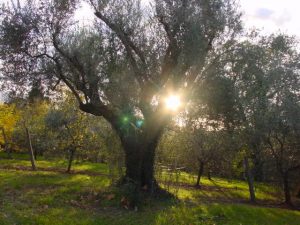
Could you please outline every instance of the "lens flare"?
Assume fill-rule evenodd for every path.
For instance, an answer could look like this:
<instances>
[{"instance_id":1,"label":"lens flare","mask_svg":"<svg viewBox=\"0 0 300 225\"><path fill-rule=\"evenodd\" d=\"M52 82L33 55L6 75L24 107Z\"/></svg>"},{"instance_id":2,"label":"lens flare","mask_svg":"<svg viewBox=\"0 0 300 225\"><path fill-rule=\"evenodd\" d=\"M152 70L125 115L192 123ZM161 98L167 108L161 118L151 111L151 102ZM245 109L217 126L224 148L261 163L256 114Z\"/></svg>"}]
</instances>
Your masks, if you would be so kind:
<instances>
[{"instance_id":1,"label":"lens flare","mask_svg":"<svg viewBox=\"0 0 300 225\"><path fill-rule=\"evenodd\" d=\"M180 107L181 103L180 97L175 95L171 95L165 99L165 104L167 109L173 111L175 111Z\"/></svg>"}]
</instances>

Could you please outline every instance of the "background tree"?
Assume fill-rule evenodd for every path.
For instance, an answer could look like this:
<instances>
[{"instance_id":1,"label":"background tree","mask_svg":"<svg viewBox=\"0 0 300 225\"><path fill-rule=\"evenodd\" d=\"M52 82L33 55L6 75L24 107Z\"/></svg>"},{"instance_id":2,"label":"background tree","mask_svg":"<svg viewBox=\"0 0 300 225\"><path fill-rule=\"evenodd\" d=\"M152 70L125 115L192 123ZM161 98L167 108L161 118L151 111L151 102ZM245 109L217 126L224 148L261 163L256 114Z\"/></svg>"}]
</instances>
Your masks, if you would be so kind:
<instances>
[{"instance_id":1,"label":"background tree","mask_svg":"<svg viewBox=\"0 0 300 225\"><path fill-rule=\"evenodd\" d=\"M299 121L295 118L299 117L298 113L299 103L299 55L296 49L296 43L293 38L280 34L267 37L260 37L254 34L252 41L247 41L238 45L230 69L239 98L236 104L240 110L241 115L240 132L244 137L242 141L247 145L254 161L255 174L260 174L256 178L261 181L264 172L262 166L264 162L261 160L267 156L265 151L269 148L278 147L278 142L272 146L272 140L276 142L276 137L274 140L274 132L277 138L289 138L293 139L299 130ZM290 155L282 149L281 156L272 154L277 160L282 157L279 161L286 157L290 157L297 161L298 156L294 155ZM297 155L300 150L294 147L292 152ZM288 195L286 192L286 203L290 203ZM283 170L281 170L280 174L284 174ZM267 157L269 162L271 157ZM277 152L273 150L273 153Z\"/></svg>"},{"instance_id":2,"label":"background tree","mask_svg":"<svg viewBox=\"0 0 300 225\"><path fill-rule=\"evenodd\" d=\"M45 122L48 128L50 128L54 134L54 136L56 139L56 145L59 149L64 148L68 153L68 161L67 172L70 173L72 164L75 154L78 150L84 146L84 141L91 140L85 134L87 133L89 128L86 123L87 117L85 116L77 110L76 105L72 96L68 95L59 103L54 105L53 109L49 110L49 111L45 117Z\"/></svg>"},{"instance_id":3,"label":"background tree","mask_svg":"<svg viewBox=\"0 0 300 225\"><path fill-rule=\"evenodd\" d=\"M205 169L207 169L208 175L211 171L210 164L214 162L221 162L223 153L222 150L223 145L222 140L221 131L212 130L208 130L202 127L192 129L192 130L189 134L190 149L189 153L191 158L192 159L196 160L196 164L198 168L196 186L200 188L200 181Z\"/></svg>"},{"instance_id":4,"label":"background tree","mask_svg":"<svg viewBox=\"0 0 300 225\"><path fill-rule=\"evenodd\" d=\"M272 49L270 52L274 60L273 65L273 71L271 78L272 84L270 93L272 97L269 102L266 118L268 125L266 139L267 147L271 152L275 160L276 167L281 178L285 195L285 203L292 205L290 192L291 184L296 184L299 179L300 160L299 137L300 125L299 121L300 111L300 98L299 94L300 86L300 76L298 72L300 64L299 63L299 55L297 51L297 46L298 42L293 38L281 34L270 38L270 45Z\"/></svg>"},{"instance_id":5,"label":"background tree","mask_svg":"<svg viewBox=\"0 0 300 225\"><path fill-rule=\"evenodd\" d=\"M35 148L34 142L33 140L35 139L39 141L40 141L36 136L40 135L41 130L40 126L44 126L44 122L43 124L42 120L46 110L38 103L36 102L34 103L29 104L23 103L23 104L22 108L20 108L20 119L18 122L18 128L15 132L15 134L20 141L24 143L25 146L27 146L32 168L32 170L36 170L36 165L35 161L37 158L37 151L33 149Z\"/></svg>"},{"instance_id":6,"label":"background tree","mask_svg":"<svg viewBox=\"0 0 300 225\"><path fill-rule=\"evenodd\" d=\"M11 146L10 146L12 135L13 132L17 121L18 121L18 115L16 107L12 104L11 105L7 104L0 104L0 120L1 138L0 137L1 145L5 147L4 148L5 152L7 152L8 158L11 158Z\"/></svg>"}]
</instances>

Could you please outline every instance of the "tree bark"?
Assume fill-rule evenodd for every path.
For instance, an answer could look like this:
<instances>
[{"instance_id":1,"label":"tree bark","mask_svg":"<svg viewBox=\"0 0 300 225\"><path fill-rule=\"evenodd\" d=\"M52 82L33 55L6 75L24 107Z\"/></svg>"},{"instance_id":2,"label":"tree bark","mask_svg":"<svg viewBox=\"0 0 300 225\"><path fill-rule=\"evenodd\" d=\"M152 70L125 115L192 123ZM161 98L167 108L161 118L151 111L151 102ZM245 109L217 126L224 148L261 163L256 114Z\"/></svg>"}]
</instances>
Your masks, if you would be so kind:
<instances>
[{"instance_id":1,"label":"tree bark","mask_svg":"<svg viewBox=\"0 0 300 225\"><path fill-rule=\"evenodd\" d=\"M207 175L208 175L208 179L211 180L212 180L211 175L211 170L209 168Z\"/></svg>"},{"instance_id":2,"label":"tree bark","mask_svg":"<svg viewBox=\"0 0 300 225\"><path fill-rule=\"evenodd\" d=\"M125 142L123 139L122 143L125 153L125 165L126 169L125 176L126 181L124 182L132 182L138 185L141 185L141 156L142 146L141 146L133 140L127 139Z\"/></svg>"},{"instance_id":3,"label":"tree bark","mask_svg":"<svg viewBox=\"0 0 300 225\"><path fill-rule=\"evenodd\" d=\"M36 149L35 147L33 154L34 152L34 159L37 160L37 156L38 154Z\"/></svg>"},{"instance_id":4,"label":"tree bark","mask_svg":"<svg viewBox=\"0 0 300 225\"><path fill-rule=\"evenodd\" d=\"M254 167L253 176L256 181L261 182L265 181L264 172L264 162L262 160L260 155L258 155L254 154L253 160L254 164Z\"/></svg>"},{"instance_id":5,"label":"tree bark","mask_svg":"<svg viewBox=\"0 0 300 225\"><path fill-rule=\"evenodd\" d=\"M299 186L296 197L300 199L300 188Z\"/></svg>"},{"instance_id":6,"label":"tree bark","mask_svg":"<svg viewBox=\"0 0 300 225\"><path fill-rule=\"evenodd\" d=\"M292 206L291 196L290 192L289 181L289 176L288 172L283 173L282 177L283 179L283 186L285 199L285 203L288 205Z\"/></svg>"},{"instance_id":7,"label":"tree bark","mask_svg":"<svg viewBox=\"0 0 300 225\"><path fill-rule=\"evenodd\" d=\"M200 180L203 174L204 168L204 162L203 161L199 161L199 167L198 174L197 178L196 187L200 187Z\"/></svg>"},{"instance_id":8,"label":"tree bark","mask_svg":"<svg viewBox=\"0 0 300 225\"><path fill-rule=\"evenodd\" d=\"M143 153L141 169L141 186L144 188L146 188L152 192L154 191L157 185L154 175L155 151L158 144L159 137L157 137L148 142L144 152Z\"/></svg>"},{"instance_id":9,"label":"tree bark","mask_svg":"<svg viewBox=\"0 0 300 225\"><path fill-rule=\"evenodd\" d=\"M154 177L154 169L155 151L159 140L159 136L156 137L149 140L146 140L138 136L134 138L126 138L121 140L123 148L125 152L125 164L126 168L125 177L125 182L129 182L133 183L144 190L149 192L153 192L157 186L156 181Z\"/></svg>"},{"instance_id":10,"label":"tree bark","mask_svg":"<svg viewBox=\"0 0 300 225\"><path fill-rule=\"evenodd\" d=\"M7 138L4 127L1 127L2 132L4 140L4 150L7 154L8 158L11 158L11 154L8 144Z\"/></svg>"},{"instance_id":11,"label":"tree bark","mask_svg":"<svg viewBox=\"0 0 300 225\"><path fill-rule=\"evenodd\" d=\"M36 170L35 160L34 156L34 152L32 146L30 134L28 128L25 126L26 135L28 144L28 148L30 159L31 160L32 170Z\"/></svg>"},{"instance_id":12,"label":"tree bark","mask_svg":"<svg viewBox=\"0 0 300 225\"><path fill-rule=\"evenodd\" d=\"M254 183L253 178L249 165L249 161L247 156L245 157L244 158L244 164L245 172L248 184L249 189L250 199L251 202L255 202L256 200L254 187Z\"/></svg>"},{"instance_id":13,"label":"tree bark","mask_svg":"<svg viewBox=\"0 0 300 225\"><path fill-rule=\"evenodd\" d=\"M71 148L70 151L70 153L68 163L67 171L65 172L70 173L72 164L74 158L75 150L76 152L75 148Z\"/></svg>"},{"instance_id":14,"label":"tree bark","mask_svg":"<svg viewBox=\"0 0 300 225\"><path fill-rule=\"evenodd\" d=\"M65 123L65 127L67 130L68 134L72 141L72 144L70 149L70 153L69 157L67 171L65 172L70 173L72 164L74 157L74 156L76 149L76 142L74 136L73 136L71 131L68 125L66 124Z\"/></svg>"}]
</instances>

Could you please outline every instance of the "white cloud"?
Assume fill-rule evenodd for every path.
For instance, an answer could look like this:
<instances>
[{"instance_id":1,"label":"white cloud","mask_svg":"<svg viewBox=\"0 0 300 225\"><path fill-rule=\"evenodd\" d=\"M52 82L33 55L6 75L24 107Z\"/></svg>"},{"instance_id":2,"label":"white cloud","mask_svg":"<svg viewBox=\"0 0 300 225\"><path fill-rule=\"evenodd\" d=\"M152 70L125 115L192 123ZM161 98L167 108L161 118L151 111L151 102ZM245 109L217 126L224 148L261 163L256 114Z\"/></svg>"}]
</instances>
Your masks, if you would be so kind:
<instances>
[{"instance_id":1,"label":"white cloud","mask_svg":"<svg viewBox=\"0 0 300 225\"><path fill-rule=\"evenodd\" d=\"M273 11L267 8L260 8L256 10L255 15L257 17L263 19L268 19L272 16L273 12Z\"/></svg>"},{"instance_id":2,"label":"white cloud","mask_svg":"<svg viewBox=\"0 0 300 225\"><path fill-rule=\"evenodd\" d=\"M254 28L263 29L263 33L273 33L278 31L285 32L291 35L295 35L300 38L300 23L299 25L300 17L299 9L300 7L300 0L284 0L286 1L278 0L240 0L241 8L244 13L243 20L246 28Z\"/></svg>"},{"instance_id":3,"label":"white cloud","mask_svg":"<svg viewBox=\"0 0 300 225\"><path fill-rule=\"evenodd\" d=\"M291 21L292 19L292 17L290 13L288 12L290 11L284 10L285 11L281 12L282 13L273 19L276 24L276 25L281 26L282 26L287 23Z\"/></svg>"}]
</instances>

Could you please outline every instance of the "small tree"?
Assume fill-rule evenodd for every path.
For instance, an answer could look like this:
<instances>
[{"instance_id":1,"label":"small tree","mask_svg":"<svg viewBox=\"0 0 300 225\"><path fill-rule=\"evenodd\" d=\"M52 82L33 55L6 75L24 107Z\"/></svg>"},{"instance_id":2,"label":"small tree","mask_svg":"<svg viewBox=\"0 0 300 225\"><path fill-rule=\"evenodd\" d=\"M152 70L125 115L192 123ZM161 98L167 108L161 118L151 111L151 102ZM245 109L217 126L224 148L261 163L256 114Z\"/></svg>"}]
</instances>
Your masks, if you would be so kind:
<instances>
[{"instance_id":1,"label":"small tree","mask_svg":"<svg viewBox=\"0 0 300 225\"><path fill-rule=\"evenodd\" d=\"M266 142L271 154L274 158L276 165L277 170L281 179L283 187L285 199L285 204L292 205L291 191L291 186L290 182L291 174L294 172L300 171L300 143L299 122L297 118L300 118L300 106L294 95L294 97L290 96L287 100L289 102L283 102L279 105L275 104L273 109L271 109L269 116L269 128L268 133L266 137ZM295 103L291 100L296 100Z\"/></svg>"},{"instance_id":2,"label":"small tree","mask_svg":"<svg viewBox=\"0 0 300 225\"><path fill-rule=\"evenodd\" d=\"M72 104L71 98L70 98L65 100L65 101L61 103L61 109L54 109L50 110L45 118L45 121L48 127L52 129L60 140L60 145L68 151L68 162L67 170L68 174L71 170L72 163L74 159L74 156L77 150L82 144L83 136L86 128L83 121L84 117L76 110Z\"/></svg>"},{"instance_id":3,"label":"small tree","mask_svg":"<svg viewBox=\"0 0 300 225\"><path fill-rule=\"evenodd\" d=\"M35 161L37 156L36 150L34 150L33 139L32 137L36 135L34 134L39 134L40 130L44 125L42 118L44 118L44 116L47 110L47 107L39 102L28 103L22 102L24 103L20 105L20 119L18 122L18 130L16 130L15 135L17 134L19 139L21 138L26 143L31 163L32 169L32 170L36 170L36 165ZM33 137L36 138L38 137Z\"/></svg>"},{"instance_id":4,"label":"small tree","mask_svg":"<svg viewBox=\"0 0 300 225\"><path fill-rule=\"evenodd\" d=\"M196 187L200 187L200 181L204 171L205 167L207 167L209 174L210 172L209 164L215 161L221 163L222 159L224 143L222 143L222 131L208 130L202 127L199 127L190 132L190 139L192 154L191 152L191 157L197 160L198 164L198 171L197 176Z\"/></svg>"}]
</instances>

